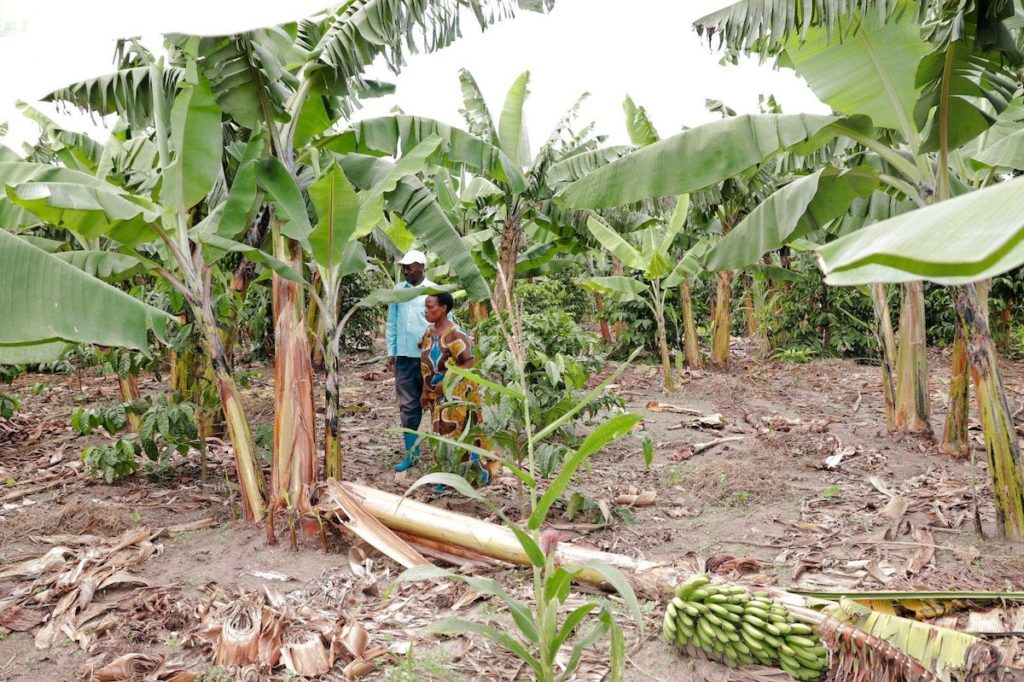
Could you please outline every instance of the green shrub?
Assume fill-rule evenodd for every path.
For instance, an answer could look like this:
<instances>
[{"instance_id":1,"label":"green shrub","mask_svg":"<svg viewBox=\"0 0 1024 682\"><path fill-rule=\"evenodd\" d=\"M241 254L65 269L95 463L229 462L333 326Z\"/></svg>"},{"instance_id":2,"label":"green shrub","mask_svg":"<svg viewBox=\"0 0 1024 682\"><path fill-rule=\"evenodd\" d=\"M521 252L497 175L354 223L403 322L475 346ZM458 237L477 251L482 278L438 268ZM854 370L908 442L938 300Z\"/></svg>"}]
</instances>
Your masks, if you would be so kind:
<instances>
[{"instance_id":1,"label":"green shrub","mask_svg":"<svg viewBox=\"0 0 1024 682\"><path fill-rule=\"evenodd\" d=\"M175 403L154 402L144 399L130 404L121 404L90 409L78 408L72 413L71 422L74 429L83 435L88 435L101 428L113 437L126 428L129 414L139 415L140 433L131 433L111 443L84 448L82 457L91 470L102 474L108 482L133 472L140 466L135 457L143 453L148 460L150 472L157 477L166 474L171 456L175 453L185 455L191 449L200 447L196 418L199 407L187 401ZM127 463L130 445L132 464Z\"/></svg>"},{"instance_id":2,"label":"green shrub","mask_svg":"<svg viewBox=\"0 0 1024 682\"><path fill-rule=\"evenodd\" d=\"M102 428L111 436L115 435L127 426L127 410L125 405L119 403L118 405L106 406L90 409L80 407L73 411L70 421L73 428L81 435L90 435L96 430Z\"/></svg>"},{"instance_id":3,"label":"green shrub","mask_svg":"<svg viewBox=\"0 0 1024 682\"><path fill-rule=\"evenodd\" d=\"M21 367L13 365L0 365L0 384L11 384L21 373Z\"/></svg>"},{"instance_id":4,"label":"green shrub","mask_svg":"<svg viewBox=\"0 0 1024 682\"><path fill-rule=\"evenodd\" d=\"M188 401L168 404L158 403L152 405L142 413L141 427L139 437L142 450L151 461L162 465L167 463L173 453L187 454L190 449L199 447L199 436L196 424L197 407Z\"/></svg>"},{"instance_id":5,"label":"green shrub","mask_svg":"<svg viewBox=\"0 0 1024 682\"><path fill-rule=\"evenodd\" d=\"M349 351L372 350L374 339L379 333L388 309L384 306L367 306L358 309L349 319L342 333L340 344L341 351ZM358 272L341 279L341 309L338 319L342 318L355 303L377 289L387 287L388 283L379 271Z\"/></svg>"},{"instance_id":6,"label":"green shrub","mask_svg":"<svg viewBox=\"0 0 1024 682\"><path fill-rule=\"evenodd\" d=\"M556 278L537 278L532 281L517 283L515 291L516 297L523 310L529 313L539 313L551 310L559 310L567 313L574 322L580 323L593 317L594 307L592 295L579 285L577 281L568 276Z\"/></svg>"},{"instance_id":7,"label":"green shrub","mask_svg":"<svg viewBox=\"0 0 1024 682\"><path fill-rule=\"evenodd\" d=\"M0 418L5 419L11 419L20 409L20 401L16 396L0 392ZM20 375L20 367L0 365L0 383L5 384L10 384Z\"/></svg>"},{"instance_id":8,"label":"green shrub","mask_svg":"<svg viewBox=\"0 0 1024 682\"><path fill-rule=\"evenodd\" d=\"M4 393L0 393L0 418L5 419L10 419L14 417L20 409L20 401L16 396Z\"/></svg>"},{"instance_id":9,"label":"green shrub","mask_svg":"<svg viewBox=\"0 0 1024 682\"><path fill-rule=\"evenodd\" d=\"M604 313L598 315L598 319L605 321L610 325L623 324L609 353L609 358L620 359L627 357L637 348L643 348L643 358L650 362L659 362L658 352L657 323L650 308L641 301L622 303L611 302L606 299ZM678 289L672 289L666 293L665 308L665 319L670 351L682 349L683 324ZM704 278L708 281L699 280L691 284L691 299L695 323L698 328L706 327L710 320L714 283L713 278Z\"/></svg>"},{"instance_id":10,"label":"green shrub","mask_svg":"<svg viewBox=\"0 0 1024 682\"><path fill-rule=\"evenodd\" d=\"M599 341L596 335L582 330L565 311L556 311L523 314L523 341L526 352L526 380L529 390L529 407L534 428L538 429L553 422L576 406L583 394L589 378L603 368L604 360L598 352ZM481 431L508 452L520 453L525 442L523 406L520 401L496 392L484 391L485 413ZM480 374L501 385L508 385L519 380L513 357L498 319L490 317L477 328L478 341L474 354L478 359L477 367ZM593 402L558 429L554 438L538 451L538 463L542 474L547 475L558 468L566 452L578 442L574 425L611 407L623 405L621 398L607 393Z\"/></svg>"},{"instance_id":11,"label":"green shrub","mask_svg":"<svg viewBox=\"0 0 1024 682\"><path fill-rule=\"evenodd\" d=\"M82 460L90 471L101 474L107 483L111 483L115 480L132 474L139 466L137 455L140 446L131 440L122 438L110 443L98 446L90 446L83 449L81 456Z\"/></svg>"},{"instance_id":12,"label":"green shrub","mask_svg":"<svg viewBox=\"0 0 1024 682\"><path fill-rule=\"evenodd\" d=\"M773 347L779 352L792 351L805 357L812 355L819 357L842 357L875 360L878 356L877 342L874 335L874 316L870 297L864 289L856 287L827 287L819 270L808 268L795 282L774 283L768 298L768 312L766 320ZM738 309L736 315L742 322L742 310ZM737 286L738 293L742 296L742 288Z\"/></svg>"}]
</instances>

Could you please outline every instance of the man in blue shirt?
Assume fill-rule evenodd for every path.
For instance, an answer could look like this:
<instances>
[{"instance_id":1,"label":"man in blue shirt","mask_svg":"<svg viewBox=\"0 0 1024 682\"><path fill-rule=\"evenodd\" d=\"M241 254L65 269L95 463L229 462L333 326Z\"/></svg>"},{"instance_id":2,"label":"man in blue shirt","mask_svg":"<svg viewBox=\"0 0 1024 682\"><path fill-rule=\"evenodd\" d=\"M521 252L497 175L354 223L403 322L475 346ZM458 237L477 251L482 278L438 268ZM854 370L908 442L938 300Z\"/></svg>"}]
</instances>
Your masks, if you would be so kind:
<instances>
[{"instance_id":1,"label":"man in blue shirt","mask_svg":"<svg viewBox=\"0 0 1024 682\"><path fill-rule=\"evenodd\" d=\"M426 296L422 295L406 302L389 304L386 331L387 367L394 372L396 391L399 403L401 424L403 428L414 430L419 428L422 416L421 399L423 384L420 366L420 341L428 326L424 311ZM405 281L396 285L396 289L432 286L435 284L425 278L426 255L422 252L411 248L400 261ZM396 472L405 471L416 464L419 454L416 434L404 433L405 456L394 468Z\"/></svg>"}]
</instances>

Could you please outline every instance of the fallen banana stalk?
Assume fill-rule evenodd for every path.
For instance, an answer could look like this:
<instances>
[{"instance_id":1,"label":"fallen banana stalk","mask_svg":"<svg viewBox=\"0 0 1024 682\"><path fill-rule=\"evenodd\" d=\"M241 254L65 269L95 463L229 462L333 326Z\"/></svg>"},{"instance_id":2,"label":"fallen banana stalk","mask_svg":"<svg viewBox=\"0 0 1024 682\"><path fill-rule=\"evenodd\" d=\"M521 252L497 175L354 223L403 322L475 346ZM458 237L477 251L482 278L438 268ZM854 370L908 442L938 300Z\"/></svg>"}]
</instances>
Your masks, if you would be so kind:
<instances>
[{"instance_id":1,"label":"fallen banana stalk","mask_svg":"<svg viewBox=\"0 0 1024 682\"><path fill-rule=\"evenodd\" d=\"M760 639L748 632L758 643L767 640L779 654L774 658L786 671L806 680L817 679L829 663L834 681L875 680L889 682L949 682L974 673L972 661L983 658L986 671L1004 670L1008 676L1024 675L1024 671L1011 670L1012 657L996 651L994 645L964 633L866 609L849 599L825 600L805 597L775 587L752 594L743 586L705 580L707 595L697 594L735 618L737 607L747 615L740 602L755 599L768 607ZM413 540L417 536L452 548L452 555L466 549L505 562L527 566L530 562L511 529L347 481L340 484L362 508L387 526ZM696 593L694 570L578 547L562 542L556 545L555 564L583 564L594 559L626 572L636 591L652 598L669 598L673 621L678 624L678 589ZM748 651L754 650L746 639L718 623L736 624L709 606L692 608L710 613L701 627L705 638L696 642L705 645L724 662L742 663L734 636L739 636ZM584 569L577 579L607 589L611 588L600 574ZM733 656L726 656L725 642L731 643ZM760 614L752 612L750 618L760 618ZM983 649L987 656L975 655ZM708 624L718 627L709 631ZM688 637L687 646L695 641Z\"/></svg>"},{"instance_id":2,"label":"fallen banana stalk","mask_svg":"<svg viewBox=\"0 0 1024 682\"><path fill-rule=\"evenodd\" d=\"M502 526L381 491L349 481L336 483L351 495L365 511L375 517L385 526L409 536L418 536L433 542L435 550L439 544L451 546L450 553L459 555L467 550L506 562L521 565L529 565L529 559L513 532ZM690 575L688 571L659 562L653 562L576 546L566 543L558 543L556 550L556 564L583 564L596 560L620 569L631 576L639 591L651 597L672 593L675 585ZM577 576L581 581L606 589L613 589L598 571L585 569Z\"/></svg>"},{"instance_id":3,"label":"fallen banana stalk","mask_svg":"<svg viewBox=\"0 0 1024 682\"><path fill-rule=\"evenodd\" d=\"M430 563L422 555L359 505L339 482L333 479L328 479L326 493L335 506L330 512L341 517L344 526L386 555L407 568Z\"/></svg>"}]
</instances>

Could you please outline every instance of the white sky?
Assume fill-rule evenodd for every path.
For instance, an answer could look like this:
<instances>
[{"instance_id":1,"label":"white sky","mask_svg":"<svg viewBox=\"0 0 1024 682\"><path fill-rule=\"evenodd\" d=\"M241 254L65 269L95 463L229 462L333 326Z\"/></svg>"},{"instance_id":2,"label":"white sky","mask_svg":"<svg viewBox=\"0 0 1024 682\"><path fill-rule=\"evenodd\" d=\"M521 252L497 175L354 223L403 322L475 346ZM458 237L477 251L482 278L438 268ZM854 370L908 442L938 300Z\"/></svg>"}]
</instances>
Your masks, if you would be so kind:
<instances>
[{"instance_id":1,"label":"white sky","mask_svg":"<svg viewBox=\"0 0 1024 682\"><path fill-rule=\"evenodd\" d=\"M717 117L704 109L705 98L719 99L740 112L757 112L757 94L774 93L787 113L828 113L827 109L792 72L778 72L755 62L720 67L720 54L711 52L690 27L694 19L728 4L727 0L558 0L549 15L521 12L514 20L501 22L480 35L473 22L464 22L466 36L451 47L430 55L412 55L398 78L379 68L370 75L397 83L397 95L370 102L356 117L381 115L397 104L407 113L429 116L461 126L458 68L465 66L475 75L494 117L498 116L507 88L521 71L531 70L530 95L526 108L531 143L535 150L580 92L592 93L581 118L597 121L597 131L608 134L610 143L627 143L620 102L627 93L646 109L663 136ZM324 7L325 0L250 0L243 5L212 0L176 0L172 3L148 3L135 0L0 0L0 122L7 121L11 131L0 142L16 148L37 135L36 127L13 108L17 99L31 102L64 84L112 71L113 38L130 35L152 36L162 32L226 33L295 19ZM81 130L92 128L87 117L58 117L66 126ZM52 107L36 105L51 115ZM102 129L93 136L106 137Z\"/></svg>"}]
</instances>

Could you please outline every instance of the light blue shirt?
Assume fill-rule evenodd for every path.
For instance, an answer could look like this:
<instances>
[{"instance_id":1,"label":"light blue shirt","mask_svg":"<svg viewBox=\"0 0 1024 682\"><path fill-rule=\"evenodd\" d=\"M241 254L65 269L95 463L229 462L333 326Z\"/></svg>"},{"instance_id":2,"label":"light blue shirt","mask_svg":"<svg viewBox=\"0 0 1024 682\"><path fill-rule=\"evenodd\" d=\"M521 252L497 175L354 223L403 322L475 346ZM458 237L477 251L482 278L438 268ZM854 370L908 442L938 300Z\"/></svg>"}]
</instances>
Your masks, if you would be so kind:
<instances>
[{"instance_id":1,"label":"light blue shirt","mask_svg":"<svg viewBox=\"0 0 1024 682\"><path fill-rule=\"evenodd\" d=\"M420 357L420 352L419 344L429 325L425 317L425 305L426 295L421 295L407 302L390 304L388 309L386 331L386 348L388 357ZM396 289L415 288L407 282L404 281L395 286ZM434 282L424 279L418 286L423 287L436 286Z\"/></svg>"}]
</instances>

